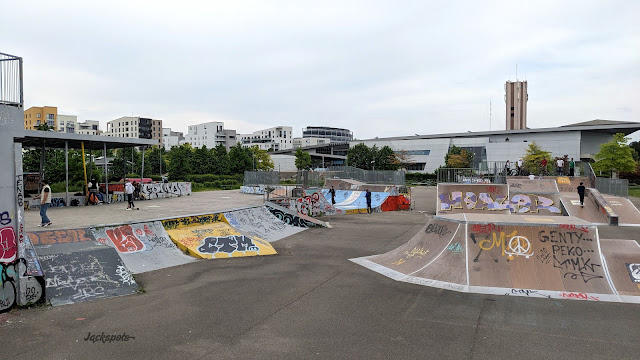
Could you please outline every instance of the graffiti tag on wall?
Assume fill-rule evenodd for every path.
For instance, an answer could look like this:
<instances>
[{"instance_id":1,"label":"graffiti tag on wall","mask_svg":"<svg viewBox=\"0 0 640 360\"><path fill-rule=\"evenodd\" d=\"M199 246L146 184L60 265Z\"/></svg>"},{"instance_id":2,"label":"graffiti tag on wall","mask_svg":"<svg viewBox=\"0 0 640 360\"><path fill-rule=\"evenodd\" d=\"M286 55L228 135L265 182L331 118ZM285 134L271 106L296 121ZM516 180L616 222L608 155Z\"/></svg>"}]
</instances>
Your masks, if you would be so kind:
<instances>
[{"instance_id":1,"label":"graffiti tag on wall","mask_svg":"<svg viewBox=\"0 0 640 360\"><path fill-rule=\"evenodd\" d=\"M439 194L440 204L440 211L450 211L454 209L479 210L486 210L493 211L508 210L513 213L523 214L526 213L537 213L543 210L553 214L561 215L561 210L556 206L554 206L554 201L547 197L540 195L526 194L519 194L515 195L509 200L507 196L497 195L492 195L488 193L481 193L477 195L473 192L467 192L463 195L462 191L456 191L449 194Z\"/></svg>"}]
</instances>

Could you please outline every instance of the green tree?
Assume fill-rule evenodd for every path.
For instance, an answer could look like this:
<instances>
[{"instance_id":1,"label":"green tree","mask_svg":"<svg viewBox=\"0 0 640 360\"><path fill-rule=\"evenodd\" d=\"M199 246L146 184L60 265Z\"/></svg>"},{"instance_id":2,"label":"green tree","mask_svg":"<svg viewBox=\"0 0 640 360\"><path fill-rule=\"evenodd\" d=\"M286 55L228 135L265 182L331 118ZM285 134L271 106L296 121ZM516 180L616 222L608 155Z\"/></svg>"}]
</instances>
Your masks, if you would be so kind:
<instances>
[{"instance_id":1,"label":"green tree","mask_svg":"<svg viewBox=\"0 0 640 360\"><path fill-rule=\"evenodd\" d=\"M246 171L250 171L253 170L253 162L251 151L242 147L241 143L237 143L236 145L231 148L229 152L230 168L230 172L233 174L242 174Z\"/></svg>"},{"instance_id":2,"label":"green tree","mask_svg":"<svg viewBox=\"0 0 640 360\"><path fill-rule=\"evenodd\" d=\"M296 159L295 160L295 165L298 170L308 169L312 164L312 160L310 154L300 148L297 148L295 155Z\"/></svg>"},{"instance_id":3,"label":"green tree","mask_svg":"<svg viewBox=\"0 0 640 360\"><path fill-rule=\"evenodd\" d=\"M45 123L40 125L39 125L35 127L36 130L43 131L55 130L53 126L50 126Z\"/></svg>"},{"instance_id":4,"label":"green tree","mask_svg":"<svg viewBox=\"0 0 640 360\"><path fill-rule=\"evenodd\" d=\"M170 180L184 180L184 175L190 174L192 173L191 166L191 159L193 152L189 144L184 144L179 146L174 146L168 154L169 161L168 166L168 174Z\"/></svg>"},{"instance_id":5,"label":"green tree","mask_svg":"<svg viewBox=\"0 0 640 360\"><path fill-rule=\"evenodd\" d=\"M253 158L252 161L255 161L255 169L259 171L269 171L274 169L274 164L270 156L266 150L261 150L257 145L253 145L250 149Z\"/></svg>"},{"instance_id":6,"label":"green tree","mask_svg":"<svg viewBox=\"0 0 640 360\"><path fill-rule=\"evenodd\" d=\"M542 159L547 159L547 164L546 173L549 174L553 173L553 169L554 165L552 161L551 153L547 151L542 150L533 140L529 145L525 153L523 160L525 169L531 174L535 174L540 172L540 164L542 161Z\"/></svg>"},{"instance_id":7,"label":"green tree","mask_svg":"<svg viewBox=\"0 0 640 360\"><path fill-rule=\"evenodd\" d=\"M605 143L600 146L600 150L594 157L596 162L593 165L594 171L599 172L609 173L615 170L621 172L631 172L635 171L636 163L633 158L633 149L626 143L631 139L626 137L623 133L616 133L611 141Z\"/></svg>"},{"instance_id":8,"label":"green tree","mask_svg":"<svg viewBox=\"0 0 640 360\"><path fill-rule=\"evenodd\" d=\"M167 164L165 158L166 153L163 147L153 147L148 149L144 151L145 157L145 163L144 174L152 175L161 175L167 171Z\"/></svg>"},{"instance_id":9,"label":"green tree","mask_svg":"<svg viewBox=\"0 0 640 360\"><path fill-rule=\"evenodd\" d=\"M211 149L212 155L213 174L224 175L230 175L230 165L229 154L228 154L225 146L219 143L215 148Z\"/></svg>"},{"instance_id":10,"label":"green tree","mask_svg":"<svg viewBox=\"0 0 640 360\"><path fill-rule=\"evenodd\" d=\"M213 173L212 160L211 152L204 145L200 148L196 148L193 152L191 158L191 166L190 166L192 174L208 174Z\"/></svg>"},{"instance_id":11,"label":"green tree","mask_svg":"<svg viewBox=\"0 0 640 360\"><path fill-rule=\"evenodd\" d=\"M454 168L467 168L471 167L474 158L474 154L466 150L456 146L452 145L449 150L445 157L445 163L447 167Z\"/></svg>"},{"instance_id":12,"label":"green tree","mask_svg":"<svg viewBox=\"0 0 640 360\"><path fill-rule=\"evenodd\" d=\"M363 143L359 143L353 147L348 150L347 155L347 159L348 165L354 167L369 170L372 168L372 163L375 159L374 154L370 148Z\"/></svg>"},{"instance_id":13,"label":"green tree","mask_svg":"<svg viewBox=\"0 0 640 360\"><path fill-rule=\"evenodd\" d=\"M375 163L375 168L379 170L397 170L399 167L395 160L396 160L396 156L393 150L388 146L384 146L374 155L376 156Z\"/></svg>"},{"instance_id":14,"label":"green tree","mask_svg":"<svg viewBox=\"0 0 640 360\"><path fill-rule=\"evenodd\" d=\"M640 141L633 141L635 142L631 142L629 145L633 150L633 157L635 161L640 161Z\"/></svg>"},{"instance_id":15,"label":"green tree","mask_svg":"<svg viewBox=\"0 0 640 360\"><path fill-rule=\"evenodd\" d=\"M406 150L402 149L394 154L394 158L392 161L393 163L396 167L396 169L405 169L411 165L415 163L412 158Z\"/></svg>"}]
</instances>

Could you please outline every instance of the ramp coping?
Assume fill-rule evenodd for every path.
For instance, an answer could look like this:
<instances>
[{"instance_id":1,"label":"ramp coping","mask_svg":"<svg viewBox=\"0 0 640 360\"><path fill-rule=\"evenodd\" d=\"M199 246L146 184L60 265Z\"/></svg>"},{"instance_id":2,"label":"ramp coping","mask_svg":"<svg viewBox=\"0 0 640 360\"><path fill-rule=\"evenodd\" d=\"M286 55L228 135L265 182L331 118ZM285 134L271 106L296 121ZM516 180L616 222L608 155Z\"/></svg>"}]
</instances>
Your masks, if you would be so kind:
<instances>
[{"instance_id":1,"label":"ramp coping","mask_svg":"<svg viewBox=\"0 0 640 360\"><path fill-rule=\"evenodd\" d=\"M604 254L602 251L598 228L596 226L596 235L598 250L599 251L603 269L606 276L607 281L609 284L615 295L619 295L619 294L611 278Z\"/></svg>"}]
</instances>

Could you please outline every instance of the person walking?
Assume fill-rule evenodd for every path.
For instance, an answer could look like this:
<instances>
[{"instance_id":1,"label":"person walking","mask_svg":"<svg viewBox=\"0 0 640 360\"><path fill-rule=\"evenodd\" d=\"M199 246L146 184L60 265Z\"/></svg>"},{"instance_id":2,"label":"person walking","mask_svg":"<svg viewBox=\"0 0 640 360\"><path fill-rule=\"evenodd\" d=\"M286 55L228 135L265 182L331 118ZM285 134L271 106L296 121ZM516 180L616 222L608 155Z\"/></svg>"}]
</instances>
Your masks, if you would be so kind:
<instances>
[{"instance_id":1,"label":"person walking","mask_svg":"<svg viewBox=\"0 0 640 360\"><path fill-rule=\"evenodd\" d=\"M580 184L577 188L577 191L579 196L580 202L580 206L583 207L584 205L585 189L586 191L585 185L584 187L583 182L580 182Z\"/></svg>"},{"instance_id":2,"label":"person walking","mask_svg":"<svg viewBox=\"0 0 640 360\"><path fill-rule=\"evenodd\" d=\"M331 190L330 188L329 192L331 195L331 201L334 206L336 204L335 199L335 191L334 186L331 186Z\"/></svg>"},{"instance_id":3,"label":"person walking","mask_svg":"<svg viewBox=\"0 0 640 360\"><path fill-rule=\"evenodd\" d=\"M563 176L564 174L564 161L562 158L558 158L556 162L557 168L557 175L559 176Z\"/></svg>"},{"instance_id":4,"label":"person walking","mask_svg":"<svg viewBox=\"0 0 640 360\"><path fill-rule=\"evenodd\" d=\"M52 197L51 189L49 185L48 181L43 179L40 183L43 185L42 190L40 195L33 198L36 199L40 199L40 209L41 223L37 226L46 227L53 225L47 215L47 211L51 203L51 195Z\"/></svg>"},{"instance_id":5,"label":"person walking","mask_svg":"<svg viewBox=\"0 0 640 360\"><path fill-rule=\"evenodd\" d=\"M134 209L139 210L139 209L135 207L133 200L133 194L135 190L135 188L131 182L130 180L126 180L125 185L125 191L127 198L128 204L128 208L127 206L126 210L132 210Z\"/></svg>"},{"instance_id":6,"label":"person walking","mask_svg":"<svg viewBox=\"0 0 640 360\"><path fill-rule=\"evenodd\" d=\"M366 197L367 209L367 213L370 214L372 213L371 202L371 193L368 188L367 190L366 188L365 199Z\"/></svg>"},{"instance_id":7,"label":"person walking","mask_svg":"<svg viewBox=\"0 0 640 360\"><path fill-rule=\"evenodd\" d=\"M569 176L572 177L574 176L575 170L575 163L573 158L571 158L571 161L569 163Z\"/></svg>"}]
</instances>

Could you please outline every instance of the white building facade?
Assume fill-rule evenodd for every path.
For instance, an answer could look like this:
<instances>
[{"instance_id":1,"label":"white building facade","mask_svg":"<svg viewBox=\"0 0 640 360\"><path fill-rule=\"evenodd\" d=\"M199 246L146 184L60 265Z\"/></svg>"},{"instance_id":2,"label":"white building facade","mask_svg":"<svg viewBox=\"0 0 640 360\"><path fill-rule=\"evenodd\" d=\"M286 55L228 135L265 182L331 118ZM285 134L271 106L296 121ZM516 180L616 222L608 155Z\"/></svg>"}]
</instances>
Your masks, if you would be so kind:
<instances>
[{"instance_id":1,"label":"white building facade","mask_svg":"<svg viewBox=\"0 0 640 360\"><path fill-rule=\"evenodd\" d=\"M470 133L457 133L433 135L370 139L350 142L350 148L361 142L370 147L375 145L379 148L388 146L397 153L403 151L410 156L413 163L407 170L414 172L432 173L438 168L445 165L444 158L453 144L474 153L474 167L479 168L495 162L504 162L508 160L513 163L525 155L530 143L534 142L542 149L550 152L553 157L561 157L565 155L576 160L590 161L600 149L600 145L613 139L613 134L618 133L630 134L640 129L640 123L598 120L553 128L510 130Z\"/></svg>"},{"instance_id":2,"label":"white building facade","mask_svg":"<svg viewBox=\"0 0 640 360\"><path fill-rule=\"evenodd\" d=\"M327 144L331 142L331 139L326 138L310 137L303 137L301 138L294 138L293 141L293 148L305 147L318 145Z\"/></svg>"},{"instance_id":3,"label":"white building facade","mask_svg":"<svg viewBox=\"0 0 640 360\"><path fill-rule=\"evenodd\" d=\"M190 126L189 125L187 136L186 134L184 142L191 144L192 147L197 148L204 146L209 149L214 148L219 145L223 145L228 150L236 144L236 131L224 128L224 122L209 122Z\"/></svg>"},{"instance_id":4,"label":"white building facade","mask_svg":"<svg viewBox=\"0 0 640 360\"><path fill-rule=\"evenodd\" d=\"M166 151L170 151L173 146L179 146L185 143L185 137L182 132L176 132L171 130L171 128L163 128L162 131L163 141L163 145Z\"/></svg>"},{"instance_id":5,"label":"white building facade","mask_svg":"<svg viewBox=\"0 0 640 360\"><path fill-rule=\"evenodd\" d=\"M76 133L80 134L93 135L100 135L101 133L100 129L99 128L99 121L95 120L87 120L84 122L78 122L76 128Z\"/></svg>"},{"instance_id":6,"label":"white building facade","mask_svg":"<svg viewBox=\"0 0 640 360\"><path fill-rule=\"evenodd\" d=\"M71 133L77 133L77 122L78 124L77 116L73 115L66 115L58 114L58 120L57 125L56 132Z\"/></svg>"},{"instance_id":7,"label":"white building facade","mask_svg":"<svg viewBox=\"0 0 640 360\"><path fill-rule=\"evenodd\" d=\"M243 147L248 147L257 146L262 150L271 150L276 151L289 149L293 148L293 144L292 127L288 126L279 126L257 131L251 134L239 134L238 138Z\"/></svg>"},{"instance_id":8,"label":"white building facade","mask_svg":"<svg viewBox=\"0 0 640 360\"><path fill-rule=\"evenodd\" d=\"M156 140L159 146L163 146L162 137L162 120L158 120L140 117L122 117L117 119L107 122L107 130L102 134L106 136L151 139Z\"/></svg>"}]
</instances>

